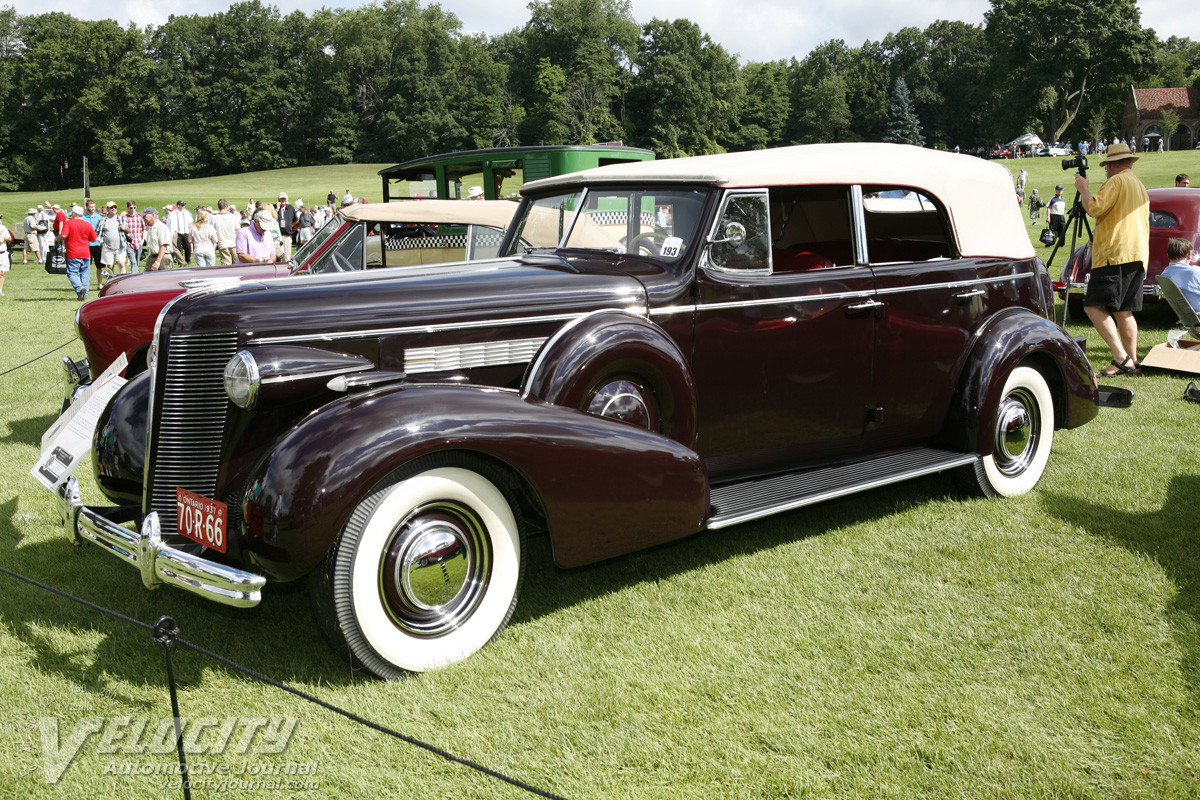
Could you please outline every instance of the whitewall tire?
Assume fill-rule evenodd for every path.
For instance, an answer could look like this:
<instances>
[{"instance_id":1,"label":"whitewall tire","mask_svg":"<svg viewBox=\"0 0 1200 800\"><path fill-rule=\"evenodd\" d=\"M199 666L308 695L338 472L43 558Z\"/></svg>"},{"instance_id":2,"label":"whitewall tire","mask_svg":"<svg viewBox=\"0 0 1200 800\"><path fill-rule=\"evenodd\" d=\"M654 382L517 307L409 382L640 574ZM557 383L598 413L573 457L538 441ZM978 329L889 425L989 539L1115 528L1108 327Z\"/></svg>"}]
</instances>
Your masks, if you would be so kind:
<instances>
[{"instance_id":1,"label":"whitewall tire","mask_svg":"<svg viewBox=\"0 0 1200 800\"><path fill-rule=\"evenodd\" d=\"M981 459L974 467L974 483L986 497L1017 496L1031 491L1040 480L1045 470L1051 449L1055 424L1053 401L1047 382L1040 372L1031 367L1019 366L1010 373L1004 385L991 430L981 431L980 436L992 436L992 454Z\"/></svg>"},{"instance_id":2,"label":"whitewall tire","mask_svg":"<svg viewBox=\"0 0 1200 800\"><path fill-rule=\"evenodd\" d=\"M522 527L516 505L503 489L503 475L485 462L463 455L421 460L384 479L359 503L315 579L312 589L318 617L326 634L356 662L383 679L441 667L466 659L500 633L513 615L523 578L524 553Z\"/></svg>"}]
</instances>

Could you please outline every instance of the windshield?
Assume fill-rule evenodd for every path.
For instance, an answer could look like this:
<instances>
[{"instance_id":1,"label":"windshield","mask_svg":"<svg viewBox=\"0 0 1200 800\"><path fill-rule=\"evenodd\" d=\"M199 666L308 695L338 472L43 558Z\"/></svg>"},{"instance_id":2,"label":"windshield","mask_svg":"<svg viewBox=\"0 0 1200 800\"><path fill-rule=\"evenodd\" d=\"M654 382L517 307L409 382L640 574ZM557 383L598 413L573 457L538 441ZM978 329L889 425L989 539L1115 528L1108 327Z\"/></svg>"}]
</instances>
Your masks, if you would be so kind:
<instances>
[{"instance_id":1,"label":"windshield","mask_svg":"<svg viewBox=\"0 0 1200 800\"><path fill-rule=\"evenodd\" d=\"M540 197L527 204L515 225L516 233L505 255L514 255L533 248L553 248L590 249L675 259L680 258L695 242L700 214L706 194L705 190L679 189L651 189L620 187L599 187Z\"/></svg>"},{"instance_id":2,"label":"windshield","mask_svg":"<svg viewBox=\"0 0 1200 800\"><path fill-rule=\"evenodd\" d=\"M340 216L335 215L306 242L295 251L291 261L292 271L302 264L326 241L336 232L344 221Z\"/></svg>"}]
</instances>

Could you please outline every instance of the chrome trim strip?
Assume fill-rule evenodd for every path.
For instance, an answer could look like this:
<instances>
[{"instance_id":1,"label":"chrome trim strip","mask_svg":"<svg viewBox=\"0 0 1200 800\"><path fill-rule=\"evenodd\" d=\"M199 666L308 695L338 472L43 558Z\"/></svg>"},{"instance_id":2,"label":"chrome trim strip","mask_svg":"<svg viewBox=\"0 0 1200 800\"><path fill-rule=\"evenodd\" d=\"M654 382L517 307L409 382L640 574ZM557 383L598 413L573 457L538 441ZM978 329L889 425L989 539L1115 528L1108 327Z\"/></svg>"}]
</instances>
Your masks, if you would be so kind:
<instances>
[{"instance_id":1,"label":"chrome trim strip","mask_svg":"<svg viewBox=\"0 0 1200 800\"><path fill-rule=\"evenodd\" d=\"M404 369L407 374L427 372L438 372L525 363L531 360L548 337L535 337L526 339L506 340L407 349L404 355Z\"/></svg>"},{"instance_id":2,"label":"chrome trim strip","mask_svg":"<svg viewBox=\"0 0 1200 800\"><path fill-rule=\"evenodd\" d=\"M706 524L707 529L714 530L751 520L790 510L909 479L974 463L980 457L974 454L963 454L960 458L944 461L862 482L836 488L818 494L781 502L770 506L725 517L719 516L710 519Z\"/></svg>"},{"instance_id":3,"label":"chrome trim strip","mask_svg":"<svg viewBox=\"0 0 1200 800\"><path fill-rule=\"evenodd\" d=\"M859 266L869 266L867 259L867 242L865 226L864 198L861 184L853 184L850 188L851 193L850 202L850 208L851 216L850 223L853 236L853 245L855 252L855 263Z\"/></svg>"},{"instance_id":4,"label":"chrome trim strip","mask_svg":"<svg viewBox=\"0 0 1200 800\"><path fill-rule=\"evenodd\" d=\"M258 345L313 341L336 341L340 340L420 333L435 333L452 331L570 321L597 312L591 311L516 318L498 320L494 319L440 324L431 324L324 334L302 334L287 336L261 337L249 339L246 345ZM646 307L641 305L634 305L624 308L607 308L600 311L623 311L646 316Z\"/></svg>"},{"instance_id":5,"label":"chrome trim strip","mask_svg":"<svg viewBox=\"0 0 1200 800\"><path fill-rule=\"evenodd\" d=\"M267 377L260 379L263 385L327 377L335 377L341 375L376 369L375 364L366 364L358 366L337 368L318 371L278 375Z\"/></svg>"},{"instance_id":6,"label":"chrome trim strip","mask_svg":"<svg viewBox=\"0 0 1200 800\"><path fill-rule=\"evenodd\" d=\"M699 304L695 307L696 311L735 308L744 308L774 305L781 305L808 302L827 302L833 300L843 300L872 297L876 294L875 289L852 292L846 292L818 295L810 295L775 298L767 298L745 301L733 301Z\"/></svg>"},{"instance_id":7,"label":"chrome trim strip","mask_svg":"<svg viewBox=\"0 0 1200 800\"><path fill-rule=\"evenodd\" d=\"M931 289L954 289L985 285L996 283L1013 282L1018 280L1035 276L1034 272L1024 272L1010 275L988 278L982 278L944 283L923 284L916 286L895 287L878 289L877 293L881 295L906 293Z\"/></svg>"},{"instance_id":8,"label":"chrome trim strip","mask_svg":"<svg viewBox=\"0 0 1200 800\"><path fill-rule=\"evenodd\" d=\"M641 315L635 314L629 309L599 309L581 315L559 329L543 344L538 353L536 358L527 371L523 379L520 391L523 398L527 398L529 394L528 389L528 382L537 373L545 359L548 352L555 343L575 327L590 317L598 314L611 312L624 313L642 319L648 317L643 306Z\"/></svg>"}]
</instances>

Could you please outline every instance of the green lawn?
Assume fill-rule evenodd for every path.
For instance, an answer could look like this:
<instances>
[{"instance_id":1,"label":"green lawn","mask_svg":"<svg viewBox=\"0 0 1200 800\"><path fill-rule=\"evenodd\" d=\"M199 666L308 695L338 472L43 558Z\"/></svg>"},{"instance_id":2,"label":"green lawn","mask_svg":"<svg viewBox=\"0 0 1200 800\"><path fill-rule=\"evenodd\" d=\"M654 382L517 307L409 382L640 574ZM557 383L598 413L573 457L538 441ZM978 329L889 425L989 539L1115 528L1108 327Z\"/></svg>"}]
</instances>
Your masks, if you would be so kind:
<instances>
[{"instance_id":1,"label":"green lawn","mask_svg":"<svg viewBox=\"0 0 1200 800\"><path fill-rule=\"evenodd\" d=\"M1133 409L1108 411L1080 430L1057 433L1048 472L1036 492L1015 500L966 499L946 476L932 476L572 571L554 569L546 539L532 541L528 580L511 627L500 639L458 667L387 684L353 673L320 639L303 592L271 586L260 608L224 609L174 589L144 590L136 573L94 547L74 548L57 520L49 494L27 474L61 399L59 355L82 356L78 342L0 380L0 564L147 622L169 613L190 640L372 719L569 798L1030 798L1194 798L1200 795L1200 481L1200 407L1181 400L1187 376L1163 373L1113 380L1137 390ZM174 753L124 753L121 739L92 737L55 786L44 780L42 725L57 717L63 741L89 718L124 718L153 727L171 716L160 649L145 632L0 575L0 798L175 797L148 771L173 763ZM518 798L528 794L388 738L180 649L175 662L183 717L298 719L287 752L192 754L189 762L234 773L301 764L320 789L280 791L263 786L199 784L195 797ZM1 373L73 339L74 298L64 278L17 265L0 299ZM1174 323L1168 311L1156 308L1143 312L1142 355ZM1110 358L1091 329L1074 325L1098 366ZM1058 159L1027 160L1039 186L1057 174ZM201 196L166 187L137 199ZM89 478L84 500L102 500Z\"/></svg>"}]
</instances>

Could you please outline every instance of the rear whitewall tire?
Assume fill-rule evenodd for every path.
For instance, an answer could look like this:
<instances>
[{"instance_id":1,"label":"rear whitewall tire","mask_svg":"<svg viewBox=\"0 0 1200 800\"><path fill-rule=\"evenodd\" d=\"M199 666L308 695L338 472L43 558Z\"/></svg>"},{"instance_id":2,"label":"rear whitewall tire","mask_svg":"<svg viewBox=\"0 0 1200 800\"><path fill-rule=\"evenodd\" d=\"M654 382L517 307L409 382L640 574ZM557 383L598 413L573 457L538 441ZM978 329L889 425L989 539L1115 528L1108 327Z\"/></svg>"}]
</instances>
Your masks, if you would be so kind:
<instances>
[{"instance_id":1,"label":"rear whitewall tire","mask_svg":"<svg viewBox=\"0 0 1200 800\"><path fill-rule=\"evenodd\" d=\"M1044 473L1052 446L1055 423L1053 399L1047 382L1040 372L1029 366L1018 366L1007 377L995 414L992 429L980 433L992 437L992 454L980 459L974 469L974 477L979 491L989 497L1013 497L1027 493L1035 487Z\"/></svg>"}]
</instances>

